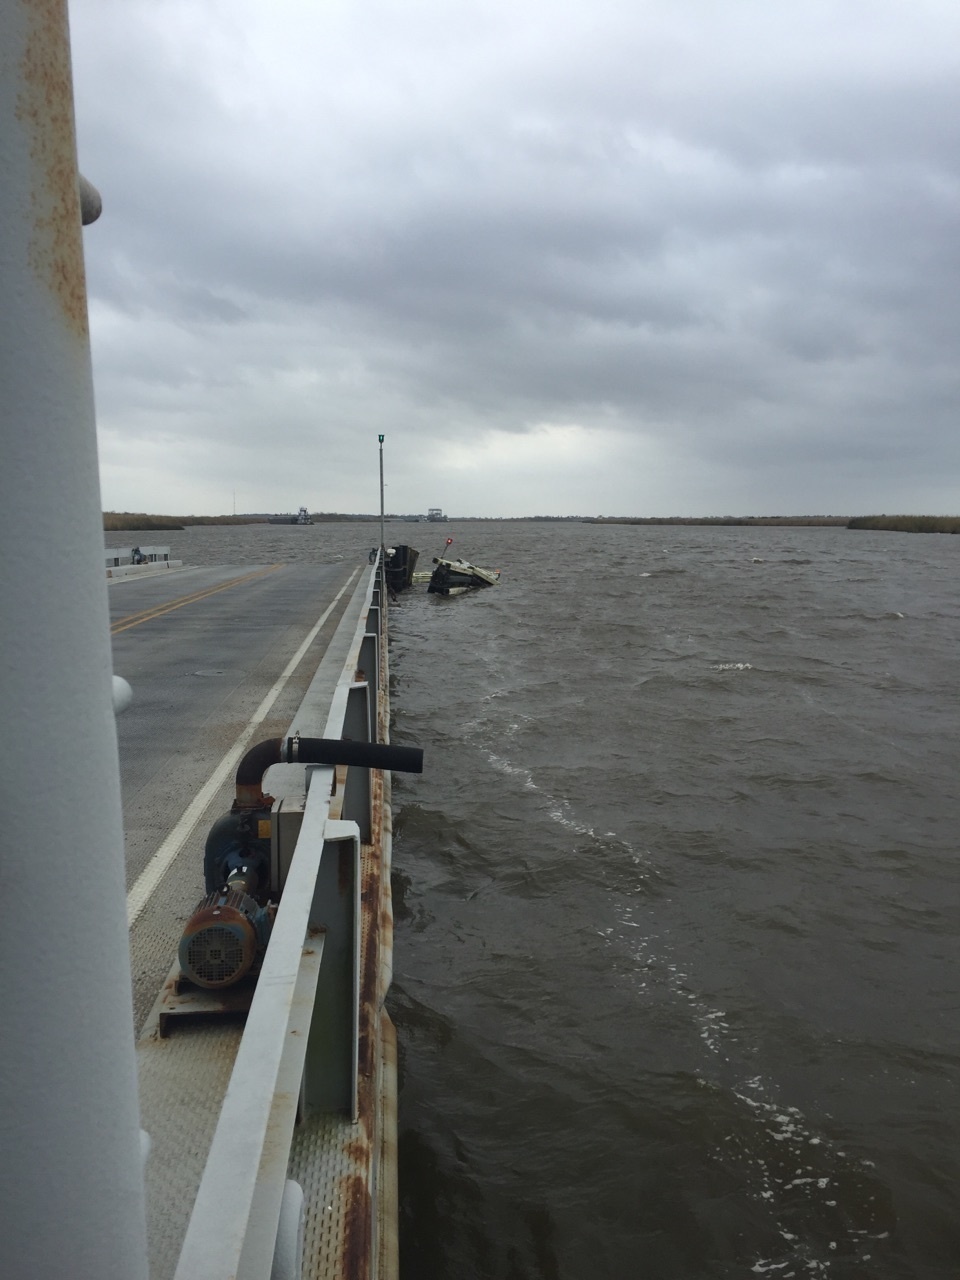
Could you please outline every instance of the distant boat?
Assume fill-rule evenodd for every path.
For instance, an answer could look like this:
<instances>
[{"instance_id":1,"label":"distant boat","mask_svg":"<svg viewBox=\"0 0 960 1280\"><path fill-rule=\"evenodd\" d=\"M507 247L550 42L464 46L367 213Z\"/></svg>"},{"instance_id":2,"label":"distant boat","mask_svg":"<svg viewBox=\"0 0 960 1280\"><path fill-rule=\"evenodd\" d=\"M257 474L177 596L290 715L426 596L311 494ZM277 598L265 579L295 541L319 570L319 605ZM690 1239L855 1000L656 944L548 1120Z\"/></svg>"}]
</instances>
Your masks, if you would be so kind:
<instances>
[{"instance_id":1,"label":"distant boat","mask_svg":"<svg viewBox=\"0 0 960 1280\"><path fill-rule=\"evenodd\" d=\"M267 522L271 524L290 525L312 525L313 521L306 507L301 506L297 515L277 515L268 518Z\"/></svg>"},{"instance_id":2,"label":"distant boat","mask_svg":"<svg viewBox=\"0 0 960 1280\"><path fill-rule=\"evenodd\" d=\"M427 516L427 520L431 522L442 522L448 520L442 509L438 508L429 508Z\"/></svg>"}]
</instances>

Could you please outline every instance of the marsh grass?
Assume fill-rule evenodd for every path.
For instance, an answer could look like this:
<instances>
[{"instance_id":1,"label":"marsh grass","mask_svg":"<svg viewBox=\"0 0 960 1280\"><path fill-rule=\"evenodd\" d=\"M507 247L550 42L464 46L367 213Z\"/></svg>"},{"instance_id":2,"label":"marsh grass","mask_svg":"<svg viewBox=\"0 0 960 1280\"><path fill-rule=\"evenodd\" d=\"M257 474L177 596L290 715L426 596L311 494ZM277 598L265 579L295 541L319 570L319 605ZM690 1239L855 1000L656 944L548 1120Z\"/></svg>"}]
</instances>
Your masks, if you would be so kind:
<instances>
[{"instance_id":1,"label":"marsh grass","mask_svg":"<svg viewBox=\"0 0 960 1280\"><path fill-rule=\"evenodd\" d=\"M920 533L960 533L960 517L950 516L897 515L880 515L855 517L850 520L847 527L856 530L881 530Z\"/></svg>"},{"instance_id":2,"label":"marsh grass","mask_svg":"<svg viewBox=\"0 0 960 1280\"><path fill-rule=\"evenodd\" d=\"M150 515L142 513L116 512L104 512L103 517L103 531L148 531L181 530L190 525L236 525L265 522L266 517L260 516L182 516Z\"/></svg>"},{"instance_id":3,"label":"marsh grass","mask_svg":"<svg viewBox=\"0 0 960 1280\"><path fill-rule=\"evenodd\" d=\"M600 524L663 525L712 526L788 526L792 527L823 526L847 527L850 517L827 515L784 516L737 516L727 515L706 517L599 517L585 522Z\"/></svg>"}]
</instances>

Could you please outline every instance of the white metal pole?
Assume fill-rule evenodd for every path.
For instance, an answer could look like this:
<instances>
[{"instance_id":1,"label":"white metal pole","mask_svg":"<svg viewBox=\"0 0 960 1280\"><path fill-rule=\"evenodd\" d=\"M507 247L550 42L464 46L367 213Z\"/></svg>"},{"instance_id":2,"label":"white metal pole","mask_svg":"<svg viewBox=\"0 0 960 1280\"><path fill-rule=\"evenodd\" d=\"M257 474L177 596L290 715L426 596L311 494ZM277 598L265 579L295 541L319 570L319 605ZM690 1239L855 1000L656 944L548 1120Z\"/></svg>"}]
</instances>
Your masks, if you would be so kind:
<instances>
[{"instance_id":1,"label":"white metal pole","mask_svg":"<svg viewBox=\"0 0 960 1280\"><path fill-rule=\"evenodd\" d=\"M0 1268L5 1276L45 1280L70 1276L138 1280L147 1276L144 1200L137 1099L118 766L78 183L66 0L0 0L0 430L3 452L0 470L0 812Z\"/></svg>"}]
</instances>

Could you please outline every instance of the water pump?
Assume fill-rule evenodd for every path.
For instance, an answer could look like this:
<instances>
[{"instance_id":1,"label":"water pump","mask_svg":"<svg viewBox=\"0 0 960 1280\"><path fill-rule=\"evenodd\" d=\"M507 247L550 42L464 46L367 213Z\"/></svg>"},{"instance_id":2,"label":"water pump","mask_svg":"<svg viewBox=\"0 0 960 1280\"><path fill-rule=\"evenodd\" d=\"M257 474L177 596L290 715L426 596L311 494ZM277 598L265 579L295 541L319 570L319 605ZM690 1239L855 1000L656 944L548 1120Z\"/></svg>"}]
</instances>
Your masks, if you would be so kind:
<instances>
[{"instance_id":1,"label":"water pump","mask_svg":"<svg viewBox=\"0 0 960 1280\"><path fill-rule=\"evenodd\" d=\"M267 946L281 886L271 882L271 810L275 800L262 792L262 780L267 768L276 763L312 763L422 773L423 754L420 749L334 739L295 738L267 740L250 749L239 763L236 776L236 798L231 810L213 825L206 841L204 857L205 896L187 923L178 949L182 975L200 987L217 989L232 985L250 973Z\"/></svg>"}]
</instances>

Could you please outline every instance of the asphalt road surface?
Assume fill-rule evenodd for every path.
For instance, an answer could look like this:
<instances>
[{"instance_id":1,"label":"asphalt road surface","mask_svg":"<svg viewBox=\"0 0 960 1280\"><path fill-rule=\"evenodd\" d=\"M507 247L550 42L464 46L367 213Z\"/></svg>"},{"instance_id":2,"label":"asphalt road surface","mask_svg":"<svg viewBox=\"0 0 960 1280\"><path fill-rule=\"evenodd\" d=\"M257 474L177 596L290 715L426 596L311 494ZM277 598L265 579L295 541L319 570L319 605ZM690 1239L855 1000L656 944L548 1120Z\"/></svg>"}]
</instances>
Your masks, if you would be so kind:
<instances>
[{"instance_id":1,"label":"asphalt road surface","mask_svg":"<svg viewBox=\"0 0 960 1280\"><path fill-rule=\"evenodd\" d=\"M203 894L202 851L209 827L233 802L235 765L224 759L241 748L285 733L357 583L359 564L323 565L292 564L195 568L111 581L109 592L114 671L132 684L133 703L117 720L124 817L135 1023L139 1030L172 963L183 926ZM329 613L298 661L297 656L329 608Z\"/></svg>"}]
</instances>

